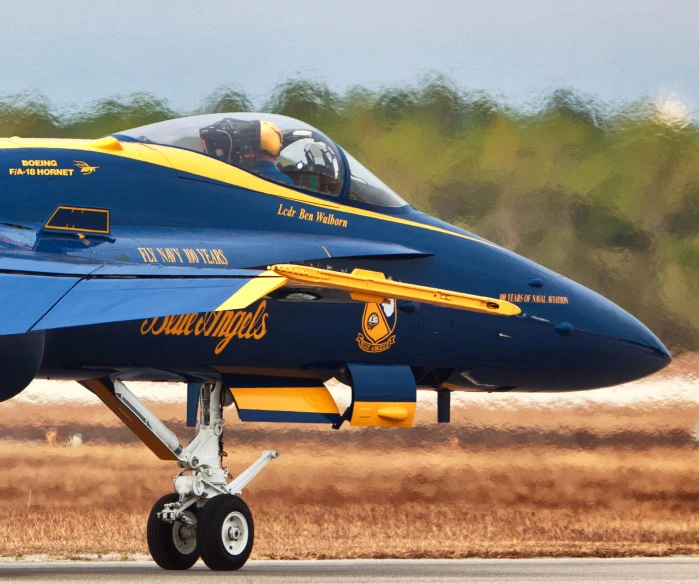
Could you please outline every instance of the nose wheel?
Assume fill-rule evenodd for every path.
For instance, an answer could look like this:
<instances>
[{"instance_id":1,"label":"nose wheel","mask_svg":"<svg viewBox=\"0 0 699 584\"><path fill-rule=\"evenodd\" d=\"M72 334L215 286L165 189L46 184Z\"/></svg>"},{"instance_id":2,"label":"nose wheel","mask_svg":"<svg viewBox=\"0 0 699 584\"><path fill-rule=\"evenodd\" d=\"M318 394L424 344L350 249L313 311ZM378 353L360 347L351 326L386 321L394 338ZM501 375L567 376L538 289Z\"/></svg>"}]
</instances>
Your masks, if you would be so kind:
<instances>
[{"instance_id":1,"label":"nose wheel","mask_svg":"<svg viewBox=\"0 0 699 584\"><path fill-rule=\"evenodd\" d=\"M254 541L254 525L251 513L245 502L237 496L231 495L219 495L210 500L200 511L200 517L197 527L197 538L202 559L211 570L224 571L238 570L245 564L251 553Z\"/></svg>"},{"instance_id":2,"label":"nose wheel","mask_svg":"<svg viewBox=\"0 0 699 584\"><path fill-rule=\"evenodd\" d=\"M168 570L186 570L192 567L200 557L209 568L216 571L231 571L241 569L250 556L254 542L254 522L249 508L240 497L228 494L215 496L202 507L191 506L180 514L177 521L165 521L162 517L162 511L165 505L179 502L179 496L174 493L163 496L154 506L149 516L147 527L147 538L149 550L155 562L162 568Z\"/></svg>"},{"instance_id":3,"label":"nose wheel","mask_svg":"<svg viewBox=\"0 0 699 584\"><path fill-rule=\"evenodd\" d=\"M181 520L170 522L163 521L158 515L165 505L179 501L179 495L172 493L162 497L156 503L150 513L147 525L147 541L150 553L156 563L162 568L168 570L186 570L193 566L199 558L200 554L197 539L197 517L198 511L196 507L189 508L182 515Z\"/></svg>"}]
</instances>

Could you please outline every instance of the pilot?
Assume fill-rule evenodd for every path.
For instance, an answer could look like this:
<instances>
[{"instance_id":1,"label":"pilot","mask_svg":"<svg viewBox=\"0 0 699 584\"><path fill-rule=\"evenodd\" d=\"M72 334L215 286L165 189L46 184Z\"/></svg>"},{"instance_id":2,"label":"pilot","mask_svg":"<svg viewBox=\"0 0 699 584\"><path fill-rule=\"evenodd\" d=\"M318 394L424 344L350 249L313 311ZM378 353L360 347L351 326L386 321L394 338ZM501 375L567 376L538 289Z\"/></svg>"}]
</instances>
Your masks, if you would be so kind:
<instances>
[{"instance_id":1,"label":"pilot","mask_svg":"<svg viewBox=\"0 0 699 584\"><path fill-rule=\"evenodd\" d=\"M260 148L259 157L255 164L251 170L264 178L274 181L293 185L294 183L292 179L277 168L275 162L280 153L282 144L282 135L278 127L273 123L266 121L260 121Z\"/></svg>"}]
</instances>

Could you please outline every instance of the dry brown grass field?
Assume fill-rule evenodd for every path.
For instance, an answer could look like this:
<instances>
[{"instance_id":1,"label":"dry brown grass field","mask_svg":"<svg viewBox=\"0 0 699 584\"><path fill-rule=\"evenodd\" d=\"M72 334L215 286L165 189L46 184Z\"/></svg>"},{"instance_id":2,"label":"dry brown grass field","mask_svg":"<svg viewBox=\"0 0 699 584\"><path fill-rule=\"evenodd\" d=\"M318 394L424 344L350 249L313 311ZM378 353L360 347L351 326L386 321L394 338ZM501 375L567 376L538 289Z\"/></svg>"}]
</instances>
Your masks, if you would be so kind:
<instances>
[{"instance_id":1,"label":"dry brown grass field","mask_svg":"<svg viewBox=\"0 0 699 584\"><path fill-rule=\"evenodd\" d=\"M235 475L267 448L277 448L282 454L242 493L255 515L257 534L254 558L310 558L606 556L699 554L699 450L693 436L699 405L658 400L652 404L582 406L559 409L540 407L496 409L482 404L456 410L451 426L431 424L434 411L422 412L417 427L408 430L344 428L340 431L293 426L241 425L229 411L226 438L230 470ZM3 557L39 554L62 557L147 553L144 528L148 510L158 497L172 489L173 464L159 461L133 438L102 405L6 403L0 405L0 514L0 537ZM185 438L192 432L182 426L183 404L153 403L153 408ZM83 445L68 446L69 435L81 433Z\"/></svg>"}]
</instances>

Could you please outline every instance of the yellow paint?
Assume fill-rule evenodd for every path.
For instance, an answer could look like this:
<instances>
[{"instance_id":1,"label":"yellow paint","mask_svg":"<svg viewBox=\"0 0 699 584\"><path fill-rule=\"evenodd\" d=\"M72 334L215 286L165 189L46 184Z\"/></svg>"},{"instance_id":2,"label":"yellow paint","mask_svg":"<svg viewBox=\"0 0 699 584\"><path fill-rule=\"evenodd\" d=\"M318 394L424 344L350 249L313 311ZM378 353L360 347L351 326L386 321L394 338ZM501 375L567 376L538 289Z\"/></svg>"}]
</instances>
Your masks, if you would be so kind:
<instances>
[{"instance_id":1,"label":"yellow paint","mask_svg":"<svg viewBox=\"0 0 699 584\"><path fill-rule=\"evenodd\" d=\"M542 304L560 304L565 305L569 304L569 296L558 296L539 294L506 293L505 293L500 294L500 299L512 302Z\"/></svg>"},{"instance_id":2,"label":"yellow paint","mask_svg":"<svg viewBox=\"0 0 699 584\"><path fill-rule=\"evenodd\" d=\"M350 297L354 300L362 302L373 303L381 303L385 301L384 297L375 294L371 294L360 292L351 292Z\"/></svg>"},{"instance_id":3,"label":"yellow paint","mask_svg":"<svg viewBox=\"0 0 699 584\"><path fill-rule=\"evenodd\" d=\"M396 337L393 333L397 325L398 315L396 311L395 300L392 301L393 307L392 319L389 319L382 304L383 300L377 302L373 301L366 302L362 317L362 332L359 332L356 340L360 349L368 353L377 353L386 351L395 343Z\"/></svg>"},{"instance_id":4,"label":"yellow paint","mask_svg":"<svg viewBox=\"0 0 699 584\"><path fill-rule=\"evenodd\" d=\"M14 138L10 140L0 140L0 149L20 148L43 149L74 150L86 152L93 152L141 161L165 167L172 168L171 164L159 150L140 143L121 143L123 150L119 151L106 151L94 146L94 140L69 139L48 139Z\"/></svg>"},{"instance_id":5,"label":"yellow paint","mask_svg":"<svg viewBox=\"0 0 699 584\"><path fill-rule=\"evenodd\" d=\"M0 148L41 148L64 149L98 152L174 168L181 171L255 191L323 209L335 210L350 214L418 228L449 235L499 249L497 245L480 239L438 227L384 214L321 200L274 183L210 157L191 151L161 145L133 143L122 143L123 151L106 151L94 147L93 141L72 139L18 139L11 141L0 141Z\"/></svg>"},{"instance_id":6,"label":"yellow paint","mask_svg":"<svg viewBox=\"0 0 699 584\"><path fill-rule=\"evenodd\" d=\"M97 166L92 166L83 161L74 161L75 166L79 168L83 176L91 175L96 172L100 168Z\"/></svg>"},{"instance_id":7,"label":"yellow paint","mask_svg":"<svg viewBox=\"0 0 699 584\"><path fill-rule=\"evenodd\" d=\"M219 355L230 343L233 339L258 340L264 337L267 332L267 319L269 315L266 310L266 301L262 301L255 311L232 310L217 312L208 312L203 314L195 313L152 318L142 321L140 330L142 335L164 336L183 336L208 337L220 340L214 349L214 354Z\"/></svg>"},{"instance_id":8,"label":"yellow paint","mask_svg":"<svg viewBox=\"0 0 699 584\"><path fill-rule=\"evenodd\" d=\"M9 168L8 172L10 176L44 176L67 177L72 177L76 169L70 168L58 168L58 164L57 160L43 159L36 160L32 159L24 159L20 161L22 166Z\"/></svg>"},{"instance_id":9,"label":"yellow paint","mask_svg":"<svg viewBox=\"0 0 699 584\"><path fill-rule=\"evenodd\" d=\"M336 404L326 387L300 387L242 388L230 388L239 409L256 410L294 412L333 414L340 414Z\"/></svg>"},{"instance_id":10,"label":"yellow paint","mask_svg":"<svg viewBox=\"0 0 699 584\"><path fill-rule=\"evenodd\" d=\"M298 265L282 264L268 267L268 270L296 282L310 283L321 287L342 290L352 293L369 294L371 298L406 300L494 315L509 316L520 314L522 309L507 301L452 291L389 280L382 273L356 269L351 274Z\"/></svg>"},{"instance_id":11,"label":"yellow paint","mask_svg":"<svg viewBox=\"0 0 699 584\"><path fill-rule=\"evenodd\" d=\"M136 247L137 250L141 256L144 263L185 264L228 265L228 259L222 249L200 248L150 247Z\"/></svg>"},{"instance_id":12,"label":"yellow paint","mask_svg":"<svg viewBox=\"0 0 699 584\"><path fill-rule=\"evenodd\" d=\"M238 310L246 307L263 297L286 284L288 280L268 271L264 272L247 283L216 309L216 311Z\"/></svg>"},{"instance_id":13,"label":"yellow paint","mask_svg":"<svg viewBox=\"0 0 699 584\"><path fill-rule=\"evenodd\" d=\"M145 425L125 407L107 387L98 380L89 380L81 383L91 391L112 411L119 417L126 426L130 428L139 439L161 460L177 460L176 456L159 440L155 437Z\"/></svg>"},{"instance_id":14,"label":"yellow paint","mask_svg":"<svg viewBox=\"0 0 699 584\"><path fill-rule=\"evenodd\" d=\"M106 209L100 209L64 206L59 206L44 225L45 228L70 231L77 231L83 233L92 233L109 234L110 230L110 211ZM57 213L62 210L70 210L71 212L84 213L97 213L106 215L106 230L93 230L81 228L77 228L73 226L53 225L51 223Z\"/></svg>"},{"instance_id":15,"label":"yellow paint","mask_svg":"<svg viewBox=\"0 0 699 584\"><path fill-rule=\"evenodd\" d=\"M57 167L58 165L57 160L22 160L22 167Z\"/></svg>"},{"instance_id":16,"label":"yellow paint","mask_svg":"<svg viewBox=\"0 0 699 584\"><path fill-rule=\"evenodd\" d=\"M389 408L383 408L378 410L377 413L378 417L388 420L399 422L406 420L410 414L407 408L391 407Z\"/></svg>"},{"instance_id":17,"label":"yellow paint","mask_svg":"<svg viewBox=\"0 0 699 584\"><path fill-rule=\"evenodd\" d=\"M31 168L27 169L17 168L9 168L8 172L10 176L41 176L64 177L72 177L74 173L74 169L39 168Z\"/></svg>"},{"instance_id":18,"label":"yellow paint","mask_svg":"<svg viewBox=\"0 0 699 584\"><path fill-rule=\"evenodd\" d=\"M103 150L114 151L122 151L123 147L119 140L112 136L107 136L91 142L92 147Z\"/></svg>"},{"instance_id":19,"label":"yellow paint","mask_svg":"<svg viewBox=\"0 0 699 584\"><path fill-rule=\"evenodd\" d=\"M353 405L352 416L350 422L352 426L396 427L408 427L412 426L416 410L416 402L355 402Z\"/></svg>"},{"instance_id":20,"label":"yellow paint","mask_svg":"<svg viewBox=\"0 0 699 584\"><path fill-rule=\"evenodd\" d=\"M292 205L287 205L280 203L278 208L276 214L287 218L300 220L315 223L321 223L327 225L336 227L347 228L349 224L347 220L340 217L336 217L334 213L328 213L324 211L310 211L303 207L297 208Z\"/></svg>"}]
</instances>

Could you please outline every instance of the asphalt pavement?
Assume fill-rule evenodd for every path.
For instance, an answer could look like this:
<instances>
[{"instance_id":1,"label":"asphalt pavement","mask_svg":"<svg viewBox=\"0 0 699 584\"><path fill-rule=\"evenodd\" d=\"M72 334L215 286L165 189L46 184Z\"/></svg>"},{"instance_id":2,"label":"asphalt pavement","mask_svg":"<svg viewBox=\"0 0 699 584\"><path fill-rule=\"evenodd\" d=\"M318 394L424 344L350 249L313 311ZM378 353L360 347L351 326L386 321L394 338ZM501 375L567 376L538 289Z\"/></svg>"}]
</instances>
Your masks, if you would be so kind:
<instances>
[{"instance_id":1,"label":"asphalt pavement","mask_svg":"<svg viewBox=\"0 0 699 584\"><path fill-rule=\"evenodd\" d=\"M644 583L653 584L699 583L699 557L678 557L674 558L492 560L351 560L329 561L251 561L240 572L228 573L210 572L201 562L187 572L165 572L151 562L140 561L122 562L0 562L0 581L13 581L27 583L62 582L176 583L185 582L192 584L222 580L244 584L280 584L361 582L362 584L419 582L424 583L551 583L562 584L586 582L610 584Z\"/></svg>"}]
</instances>

